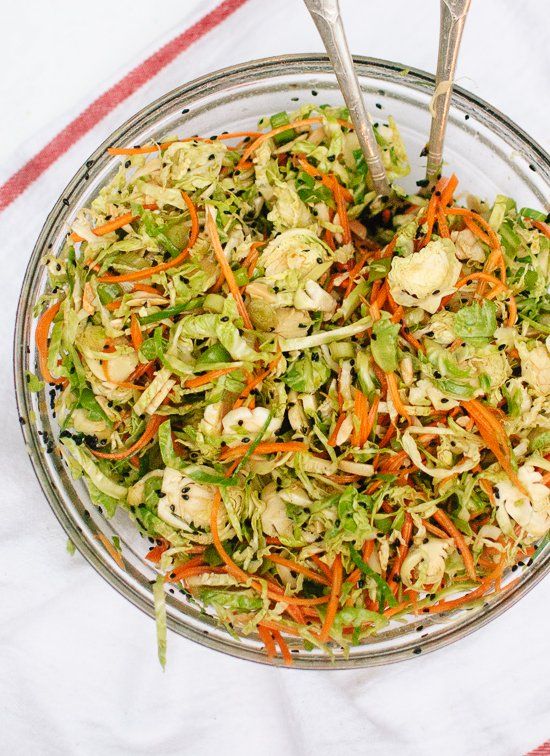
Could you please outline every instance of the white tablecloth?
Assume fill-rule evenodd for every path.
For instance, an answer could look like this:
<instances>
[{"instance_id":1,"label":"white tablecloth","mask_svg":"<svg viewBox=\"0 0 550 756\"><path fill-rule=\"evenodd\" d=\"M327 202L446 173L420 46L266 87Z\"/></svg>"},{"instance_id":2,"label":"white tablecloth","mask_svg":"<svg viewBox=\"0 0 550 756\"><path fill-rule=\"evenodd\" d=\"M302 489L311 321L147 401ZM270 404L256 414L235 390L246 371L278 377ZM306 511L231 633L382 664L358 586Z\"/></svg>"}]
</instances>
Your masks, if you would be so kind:
<instances>
[{"instance_id":1,"label":"white tablecloth","mask_svg":"<svg viewBox=\"0 0 550 756\"><path fill-rule=\"evenodd\" d=\"M260 56L322 49L300 0L247 0L225 0L226 18L216 25L199 21L217 6L212 0L163 3L97 0L92 6L61 0L52 4L31 0L3 7L4 34L0 54L2 104L0 186L97 97L161 45L198 22L194 41L172 62L70 145L42 175L37 161L19 175L10 196L30 184L0 215L0 233L3 277L0 376L3 394L0 542L0 750L7 754L133 754L144 753L204 755L357 754L523 754L550 737L548 626L550 599L550 580L542 583L506 614L472 636L433 654L384 668L351 672L303 672L271 669L229 658L169 634L168 667L163 674L156 659L154 624L107 585L78 554L71 558L65 550L65 539L34 478L19 432L11 379L11 341L18 290L30 251L48 210L77 167L111 130L138 108L183 81L228 64ZM547 147L549 40L546 4L539 0L475 0L465 32L458 82L495 104ZM353 51L432 70L436 54L437 2L341 0Z\"/></svg>"}]
</instances>

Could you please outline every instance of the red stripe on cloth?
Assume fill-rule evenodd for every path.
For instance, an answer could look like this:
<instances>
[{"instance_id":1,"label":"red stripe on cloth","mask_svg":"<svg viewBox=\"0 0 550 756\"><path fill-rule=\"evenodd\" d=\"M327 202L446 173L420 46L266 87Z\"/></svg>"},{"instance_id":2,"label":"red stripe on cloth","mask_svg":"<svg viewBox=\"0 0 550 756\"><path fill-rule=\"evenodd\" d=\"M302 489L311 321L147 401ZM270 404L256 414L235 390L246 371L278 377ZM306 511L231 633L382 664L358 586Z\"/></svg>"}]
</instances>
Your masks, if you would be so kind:
<instances>
[{"instance_id":1,"label":"red stripe on cloth","mask_svg":"<svg viewBox=\"0 0 550 756\"><path fill-rule=\"evenodd\" d=\"M526 756L550 756L550 739L537 748L529 752Z\"/></svg>"},{"instance_id":2,"label":"red stripe on cloth","mask_svg":"<svg viewBox=\"0 0 550 756\"><path fill-rule=\"evenodd\" d=\"M123 78L95 100L60 132L41 150L5 182L0 188L0 212L7 207L60 157L117 106L153 77L190 46L216 27L243 5L248 0L225 0L192 26L169 42L132 70Z\"/></svg>"}]
</instances>

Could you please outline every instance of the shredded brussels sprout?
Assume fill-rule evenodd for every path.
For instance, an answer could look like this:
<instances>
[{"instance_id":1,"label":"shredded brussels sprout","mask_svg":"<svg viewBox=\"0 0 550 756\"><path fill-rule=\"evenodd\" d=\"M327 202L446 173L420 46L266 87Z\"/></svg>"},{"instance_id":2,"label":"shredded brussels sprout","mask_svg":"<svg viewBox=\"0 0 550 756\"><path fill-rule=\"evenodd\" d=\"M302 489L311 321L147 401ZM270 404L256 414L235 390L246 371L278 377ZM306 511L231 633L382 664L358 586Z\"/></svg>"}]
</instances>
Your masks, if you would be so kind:
<instances>
[{"instance_id":1,"label":"shredded brussels sprout","mask_svg":"<svg viewBox=\"0 0 550 756\"><path fill-rule=\"evenodd\" d=\"M389 197L376 197L345 108L304 106L294 113L279 113L260 122L258 131L201 139L168 138L164 144L112 151L122 156L119 170L89 206L79 211L60 256L46 255L50 286L36 306L40 377L27 374L30 391L54 388L60 447L72 475L84 477L93 503L108 517L121 508L153 543L147 560L160 571L154 590L161 664L166 656L165 584L175 584L216 615L231 633L259 633L269 651L282 636L309 649L329 642L348 648L412 611L445 612L499 592L505 570L528 561L550 529L550 232L545 215L499 195L478 213L455 203L456 177L442 178L429 197L412 196L396 185ZM394 120L374 126L391 180L407 174L408 160Z\"/></svg>"}]
</instances>

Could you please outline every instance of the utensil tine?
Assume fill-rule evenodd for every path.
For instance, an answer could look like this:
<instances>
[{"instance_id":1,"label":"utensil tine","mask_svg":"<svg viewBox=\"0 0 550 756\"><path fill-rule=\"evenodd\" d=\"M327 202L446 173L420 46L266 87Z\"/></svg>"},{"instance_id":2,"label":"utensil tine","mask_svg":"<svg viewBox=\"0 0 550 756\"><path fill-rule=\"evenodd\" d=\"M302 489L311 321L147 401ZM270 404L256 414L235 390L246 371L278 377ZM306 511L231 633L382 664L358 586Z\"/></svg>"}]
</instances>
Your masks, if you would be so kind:
<instances>
[{"instance_id":1,"label":"utensil tine","mask_svg":"<svg viewBox=\"0 0 550 756\"><path fill-rule=\"evenodd\" d=\"M462 35L471 0L440 0L440 28L438 58L436 76L436 85L432 107L432 117L429 141L426 175L429 186L433 186L440 172L443 159L443 148L447 121L451 98L455 72ZM446 81L450 84L445 87Z\"/></svg>"},{"instance_id":2,"label":"utensil tine","mask_svg":"<svg viewBox=\"0 0 550 756\"><path fill-rule=\"evenodd\" d=\"M369 172L373 187L379 195L388 195L390 189L377 142L364 102L361 90L347 41L340 11L338 0L303 0L317 28L334 69L337 80L350 114Z\"/></svg>"}]
</instances>

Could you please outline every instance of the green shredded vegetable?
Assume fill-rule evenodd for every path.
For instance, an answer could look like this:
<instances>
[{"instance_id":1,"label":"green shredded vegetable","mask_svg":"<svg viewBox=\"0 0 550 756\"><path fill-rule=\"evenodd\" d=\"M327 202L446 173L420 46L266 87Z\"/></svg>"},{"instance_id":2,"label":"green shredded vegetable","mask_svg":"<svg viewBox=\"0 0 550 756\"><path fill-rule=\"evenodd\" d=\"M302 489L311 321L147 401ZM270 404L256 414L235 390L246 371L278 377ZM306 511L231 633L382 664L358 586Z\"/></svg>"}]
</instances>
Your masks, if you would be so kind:
<instances>
[{"instance_id":1,"label":"green shredded vegetable","mask_svg":"<svg viewBox=\"0 0 550 756\"><path fill-rule=\"evenodd\" d=\"M52 375L25 374L42 413L50 407L59 426L58 438L41 435L50 452L60 452L70 474L86 483L91 502L107 517L128 517L144 538L143 550L159 573L153 587L160 663L166 660L165 577L237 637L282 627L289 645L309 649L332 644L349 649L413 613L431 607L434 620L447 604L474 589L484 602L507 582L511 568L537 558L550 528L550 234L544 209L520 208L507 196L469 198L470 211L450 196L447 208L439 208L447 177L425 196L410 195L396 183L410 168L397 125L391 118L373 124L392 189L385 198L371 191L369 172L345 108L305 105L294 111L283 111L250 125L251 137L173 138L150 153L131 150L88 206L77 212L62 250L45 256L49 287L35 306L37 316L62 302L45 341L39 337L39 361ZM256 139L258 130L284 129L270 138ZM434 206L438 211L432 228L426 219ZM457 197L467 197L469 186L460 184Z\"/></svg>"}]
</instances>

